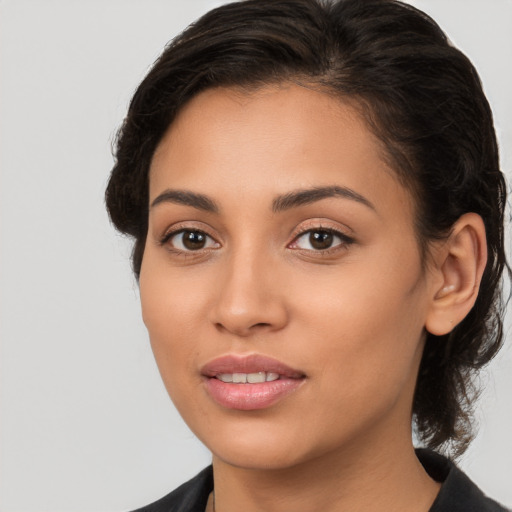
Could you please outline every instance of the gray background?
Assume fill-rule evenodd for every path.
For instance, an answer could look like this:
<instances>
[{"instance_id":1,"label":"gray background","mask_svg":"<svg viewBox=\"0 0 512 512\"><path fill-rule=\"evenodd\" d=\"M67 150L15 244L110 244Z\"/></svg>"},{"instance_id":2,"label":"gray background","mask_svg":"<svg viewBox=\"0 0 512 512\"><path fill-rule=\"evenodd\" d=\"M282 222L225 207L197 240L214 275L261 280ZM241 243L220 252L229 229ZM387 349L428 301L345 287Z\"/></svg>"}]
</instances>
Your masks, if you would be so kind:
<instances>
[{"instance_id":1,"label":"gray background","mask_svg":"<svg viewBox=\"0 0 512 512\"><path fill-rule=\"evenodd\" d=\"M169 1L159 0L0 0L0 217L1 221L0 318L0 511L5 512L73 512L120 511L143 505L164 494L208 464L209 454L192 435L172 407L159 378L139 312L138 291L129 269L130 244L111 229L103 205L103 191L112 162L110 145L134 89L168 40L206 10L221 3L208 0ZM476 64L493 107L501 143L503 169L512 169L512 0L424 0L413 3L431 14ZM486 390L478 412L480 434L462 461L462 466L485 491L512 507L512 354L510 335L507 347L482 377Z\"/></svg>"}]
</instances>

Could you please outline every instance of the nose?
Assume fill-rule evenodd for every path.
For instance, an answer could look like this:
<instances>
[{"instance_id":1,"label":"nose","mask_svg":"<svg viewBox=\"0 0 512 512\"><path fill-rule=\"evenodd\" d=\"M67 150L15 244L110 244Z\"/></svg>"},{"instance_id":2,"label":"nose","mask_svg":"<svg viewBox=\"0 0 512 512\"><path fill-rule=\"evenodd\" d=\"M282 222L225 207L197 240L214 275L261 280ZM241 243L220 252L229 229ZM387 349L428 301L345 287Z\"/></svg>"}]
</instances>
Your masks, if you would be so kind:
<instances>
[{"instance_id":1,"label":"nose","mask_svg":"<svg viewBox=\"0 0 512 512\"><path fill-rule=\"evenodd\" d=\"M232 257L219 272L218 279L217 293L211 311L211 320L215 325L217 329L242 337L248 337L257 333L272 332L282 329L288 322L287 300L283 282L279 275L279 269L270 262L260 258L239 254Z\"/></svg>"}]
</instances>

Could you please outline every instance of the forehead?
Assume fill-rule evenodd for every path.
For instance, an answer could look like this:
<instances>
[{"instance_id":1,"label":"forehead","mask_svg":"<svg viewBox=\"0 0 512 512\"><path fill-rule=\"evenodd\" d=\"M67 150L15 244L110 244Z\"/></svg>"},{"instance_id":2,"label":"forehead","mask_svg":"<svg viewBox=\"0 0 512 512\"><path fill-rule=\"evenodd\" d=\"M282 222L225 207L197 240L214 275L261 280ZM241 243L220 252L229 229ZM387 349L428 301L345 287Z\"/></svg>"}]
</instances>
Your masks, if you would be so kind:
<instances>
[{"instance_id":1,"label":"forehead","mask_svg":"<svg viewBox=\"0 0 512 512\"><path fill-rule=\"evenodd\" d=\"M352 133L350 144L359 143L378 146L378 142L367 129L366 125L356 109L348 101L343 101L331 94L314 89L289 83L280 83L248 89L224 87L207 89L195 96L182 107L157 148L153 159L158 159L158 154L168 146L174 145L173 150L189 148L181 144L185 142L193 144L195 150L214 149L208 142L215 143L219 150L225 150L235 140L239 142L242 137L250 131L251 137L241 149L250 143L255 150L256 145L270 144L274 141L302 144L307 137L311 142L308 146L313 147L327 132L331 134L338 133L344 139ZM342 134L341 126L349 126L351 129Z\"/></svg>"},{"instance_id":2,"label":"forehead","mask_svg":"<svg viewBox=\"0 0 512 512\"><path fill-rule=\"evenodd\" d=\"M185 105L163 138L154 155L150 172L150 194L153 198L165 188L200 188L214 194L224 194L230 189L255 195L259 192L286 193L289 189L338 184L360 191L379 200L385 195L405 203L410 201L409 193L399 184L396 174L385 161L381 144L368 128L363 118L353 105L325 92L292 84L280 84L247 91L231 88L209 89L196 96Z\"/></svg>"}]
</instances>

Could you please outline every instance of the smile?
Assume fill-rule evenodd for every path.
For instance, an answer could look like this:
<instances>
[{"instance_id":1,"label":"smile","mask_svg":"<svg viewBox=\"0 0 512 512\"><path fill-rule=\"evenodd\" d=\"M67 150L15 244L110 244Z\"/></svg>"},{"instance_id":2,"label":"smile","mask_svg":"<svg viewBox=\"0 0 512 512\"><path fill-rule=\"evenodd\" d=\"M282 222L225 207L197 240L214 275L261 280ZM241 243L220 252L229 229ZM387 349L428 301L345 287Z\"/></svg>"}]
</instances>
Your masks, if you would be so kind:
<instances>
[{"instance_id":1,"label":"smile","mask_svg":"<svg viewBox=\"0 0 512 512\"><path fill-rule=\"evenodd\" d=\"M274 372L269 372L262 371L255 373L228 373L216 375L216 378L220 380L225 383L246 384L246 383L251 384L275 381L279 379L279 374Z\"/></svg>"},{"instance_id":2,"label":"smile","mask_svg":"<svg viewBox=\"0 0 512 512\"><path fill-rule=\"evenodd\" d=\"M228 355L214 360L204 366L201 372L204 378L205 390L213 401L224 408L248 411L267 408L279 402L300 387L305 381L305 374L281 362L266 356L253 354L248 356Z\"/></svg>"}]
</instances>

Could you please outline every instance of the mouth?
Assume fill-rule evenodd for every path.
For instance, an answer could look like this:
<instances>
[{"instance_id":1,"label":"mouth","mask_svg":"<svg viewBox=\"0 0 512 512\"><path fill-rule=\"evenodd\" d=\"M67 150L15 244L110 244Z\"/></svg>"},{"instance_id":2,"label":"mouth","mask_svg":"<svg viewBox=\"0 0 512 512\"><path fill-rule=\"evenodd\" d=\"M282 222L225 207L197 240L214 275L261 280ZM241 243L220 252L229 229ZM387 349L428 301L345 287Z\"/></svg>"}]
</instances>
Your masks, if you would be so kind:
<instances>
[{"instance_id":1,"label":"mouth","mask_svg":"<svg viewBox=\"0 0 512 512\"><path fill-rule=\"evenodd\" d=\"M267 382L271 382L279 379L280 375L278 373L272 372L259 371L254 373L225 373L216 375L215 377L225 383L246 384L253 384Z\"/></svg>"},{"instance_id":2,"label":"mouth","mask_svg":"<svg viewBox=\"0 0 512 512\"><path fill-rule=\"evenodd\" d=\"M277 403L299 388L305 380L306 376L302 371L294 369L279 361L262 355L253 354L247 356L229 355L218 358L206 364L201 371L204 379L206 392L217 404L229 409L248 410L264 409Z\"/></svg>"}]
</instances>

